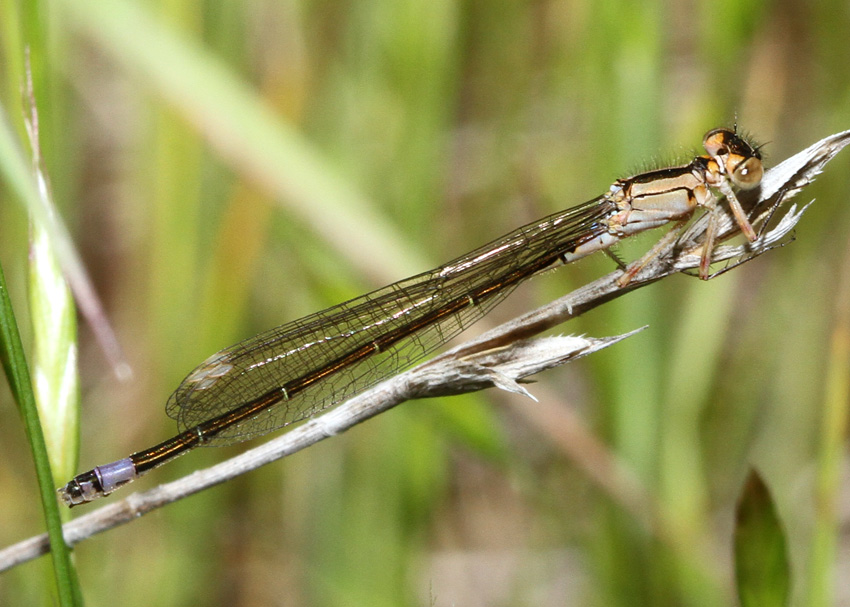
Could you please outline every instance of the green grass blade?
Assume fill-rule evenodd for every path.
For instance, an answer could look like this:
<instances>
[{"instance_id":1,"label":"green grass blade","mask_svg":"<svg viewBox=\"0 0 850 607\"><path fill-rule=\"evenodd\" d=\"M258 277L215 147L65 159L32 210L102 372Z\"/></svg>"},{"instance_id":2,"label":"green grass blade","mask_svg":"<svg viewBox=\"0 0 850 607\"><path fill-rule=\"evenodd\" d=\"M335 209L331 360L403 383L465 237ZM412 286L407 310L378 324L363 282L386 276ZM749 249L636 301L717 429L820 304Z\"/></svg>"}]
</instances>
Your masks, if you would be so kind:
<instances>
[{"instance_id":1,"label":"green grass blade","mask_svg":"<svg viewBox=\"0 0 850 607\"><path fill-rule=\"evenodd\" d=\"M737 593L742 607L781 607L789 604L790 594L790 570L786 537L768 489L757 472L751 470L737 507L735 538L735 560Z\"/></svg>"},{"instance_id":2,"label":"green grass blade","mask_svg":"<svg viewBox=\"0 0 850 607\"><path fill-rule=\"evenodd\" d=\"M0 267L0 355L12 393L18 405L33 454L48 534L52 548L54 571L60 605L83 604L75 570L71 562L70 554L62 536L62 528L54 482L49 463L44 436L40 423L29 371L5 282L5 278ZM16 193L20 199L29 202L31 198L38 199L36 187L15 141L15 137L4 115L0 112L0 171L11 191Z\"/></svg>"},{"instance_id":3,"label":"green grass blade","mask_svg":"<svg viewBox=\"0 0 850 607\"><path fill-rule=\"evenodd\" d=\"M53 472L61 479L73 476L77 467L79 435L79 376L77 372L76 314L73 298L52 250L46 230L33 224L30 251L30 272L29 289L30 311L33 333L33 385Z\"/></svg>"},{"instance_id":4,"label":"green grass blade","mask_svg":"<svg viewBox=\"0 0 850 607\"><path fill-rule=\"evenodd\" d=\"M64 542L53 476L51 472L43 432L40 424L29 372L6 284L4 274L0 265L0 356L13 395L18 405L32 450L50 545L60 605L82 605L82 598L69 550Z\"/></svg>"}]
</instances>

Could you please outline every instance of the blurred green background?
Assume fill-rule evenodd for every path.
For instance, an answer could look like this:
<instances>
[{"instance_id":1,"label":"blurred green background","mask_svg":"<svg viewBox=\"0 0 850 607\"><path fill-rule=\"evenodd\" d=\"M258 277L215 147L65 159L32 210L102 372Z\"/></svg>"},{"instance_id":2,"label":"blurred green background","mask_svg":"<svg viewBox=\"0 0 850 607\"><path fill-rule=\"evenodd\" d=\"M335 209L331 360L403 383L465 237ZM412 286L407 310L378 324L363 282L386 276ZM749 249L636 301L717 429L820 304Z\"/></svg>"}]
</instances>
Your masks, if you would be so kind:
<instances>
[{"instance_id":1,"label":"blurred green background","mask_svg":"<svg viewBox=\"0 0 850 607\"><path fill-rule=\"evenodd\" d=\"M540 216L596 196L617 178L698 150L704 131L736 121L762 143L770 166L828 134L850 128L850 3L842 1L566 2L368 0L332 2L245 0L122 2L3 0L0 6L0 100L24 150L22 95L24 47L31 49L44 162L53 193L135 373L131 381L118 381L85 323L80 321L81 470L124 456L174 434L163 404L185 374L212 352L253 334L436 265ZM794 605L850 605L846 574L850 566L850 508L846 435L850 290L850 153L844 152L798 200L818 199L800 223L796 242L709 283L677 276L609 304L560 331L607 336L648 324L650 329L587 360L541 375L532 390L541 403L493 390L473 396L410 403L297 455L84 542L74 550L83 590L91 605L466 605L734 605L731 545L735 502L750 466L760 469L773 493L791 546ZM15 408L4 387L0 399L0 547L41 532L43 526L29 453ZM7 189L0 190L0 253L21 322L26 320L27 214ZM508 319L614 268L601 254L524 286L482 324ZM43 559L0 575L0 604L31 605L51 602ZM141 490L244 450L245 446L197 451L136 483ZM647 529L629 500L634 491L630 478L657 510L661 524ZM626 258L641 254L657 234L620 248Z\"/></svg>"}]
</instances>

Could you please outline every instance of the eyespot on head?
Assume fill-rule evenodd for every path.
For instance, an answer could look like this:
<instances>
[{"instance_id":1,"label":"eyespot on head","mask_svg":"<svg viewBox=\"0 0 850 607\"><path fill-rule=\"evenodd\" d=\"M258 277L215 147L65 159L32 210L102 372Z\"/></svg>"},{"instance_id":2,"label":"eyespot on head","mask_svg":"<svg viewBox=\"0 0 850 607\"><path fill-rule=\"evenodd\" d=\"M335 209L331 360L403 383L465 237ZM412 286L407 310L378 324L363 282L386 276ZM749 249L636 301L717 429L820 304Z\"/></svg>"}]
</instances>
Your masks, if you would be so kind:
<instances>
[{"instance_id":1,"label":"eyespot on head","mask_svg":"<svg viewBox=\"0 0 850 607\"><path fill-rule=\"evenodd\" d=\"M729 150L729 143L738 137L735 132L727 128L718 128L710 131L704 136L703 145L709 155L713 157L727 154Z\"/></svg>"}]
</instances>

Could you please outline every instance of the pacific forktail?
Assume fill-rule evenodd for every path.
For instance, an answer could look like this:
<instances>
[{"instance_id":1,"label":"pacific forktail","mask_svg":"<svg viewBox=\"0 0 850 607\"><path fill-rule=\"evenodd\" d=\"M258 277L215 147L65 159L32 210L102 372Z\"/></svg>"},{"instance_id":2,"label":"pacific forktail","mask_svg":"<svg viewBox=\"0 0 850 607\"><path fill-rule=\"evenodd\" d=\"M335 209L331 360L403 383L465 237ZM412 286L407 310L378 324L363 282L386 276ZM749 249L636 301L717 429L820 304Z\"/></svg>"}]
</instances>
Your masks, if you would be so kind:
<instances>
[{"instance_id":1,"label":"pacific forktail","mask_svg":"<svg viewBox=\"0 0 850 607\"><path fill-rule=\"evenodd\" d=\"M715 190L722 194L743 234L752 242L757 237L732 188L754 189L762 180L763 168L759 151L730 128L709 130L702 142L707 153L681 166L650 171L617 181L605 193L585 203L533 222L442 266L260 334L220 351L206 360L185 378L166 404L166 414L178 421L179 434L157 445L78 475L57 491L69 507L94 500L200 445L231 445L305 419L360 392L428 354L486 314L524 280L559 263L566 264L609 247L630 236L673 222L674 226L665 238L674 237L699 207L711 214L701 257L700 278L707 279L721 208ZM657 246L626 268L618 284L625 287L652 257Z\"/></svg>"}]
</instances>

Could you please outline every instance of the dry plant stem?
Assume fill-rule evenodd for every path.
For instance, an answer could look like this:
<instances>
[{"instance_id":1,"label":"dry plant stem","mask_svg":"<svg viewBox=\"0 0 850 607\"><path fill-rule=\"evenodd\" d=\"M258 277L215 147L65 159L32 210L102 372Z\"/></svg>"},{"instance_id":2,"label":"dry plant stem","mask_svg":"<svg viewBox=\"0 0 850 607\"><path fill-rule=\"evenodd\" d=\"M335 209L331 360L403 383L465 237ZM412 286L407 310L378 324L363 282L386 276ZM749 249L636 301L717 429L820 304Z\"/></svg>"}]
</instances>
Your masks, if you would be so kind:
<instances>
[{"instance_id":1,"label":"dry plant stem","mask_svg":"<svg viewBox=\"0 0 850 607\"><path fill-rule=\"evenodd\" d=\"M623 336L604 339L594 339L571 337L554 337L516 343L512 346L465 357L447 359L441 364L431 363L414 368L374 387L321 416L314 418L273 440L214 466L142 493L135 493L118 502L97 509L64 525L65 541L71 546L90 536L130 521L155 509L203 490L263 465L277 460L343 431L407 400L414 398L474 391L495 385L515 392L527 393L515 380L596 351L632 335L634 331ZM0 572L45 553L49 550L46 535L41 535L12 546L0 552Z\"/></svg>"},{"instance_id":2,"label":"dry plant stem","mask_svg":"<svg viewBox=\"0 0 850 607\"><path fill-rule=\"evenodd\" d=\"M623 272L618 270L583 287L558 300L493 329L373 388L337 407L262 445L224 462L145 492L131 494L122 500L102 507L66 524L63 529L67 543L73 545L90 536L134 519L152 510L296 452L321 440L339 433L409 399L468 392L494 386L516 392L528 394L518 382L525 377L595 351L629 335L605 339L558 337L528 341L532 337L621 295L680 271L699 267L701 243L710 217L703 216L692 224L677 241L668 243L624 288L616 284ZM810 183L828 161L850 142L850 130L821 140L767 172L760 188L739 197L756 224ZM763 232L754 242L738 246L719 246L713 252L712 261L744 262L782 244L802 216L793 205L775 228ZM0 551L0 572L36 557L49 550L46 536L41 534ZM652 530L663 535L651 502L630 492L631 497L622 505ZM725 213L718 222L716 240L720 242L737 234L737 223Z\"/></svg>"}]
</instances>

